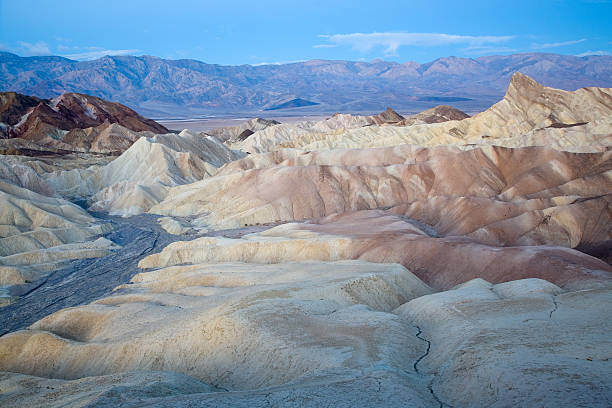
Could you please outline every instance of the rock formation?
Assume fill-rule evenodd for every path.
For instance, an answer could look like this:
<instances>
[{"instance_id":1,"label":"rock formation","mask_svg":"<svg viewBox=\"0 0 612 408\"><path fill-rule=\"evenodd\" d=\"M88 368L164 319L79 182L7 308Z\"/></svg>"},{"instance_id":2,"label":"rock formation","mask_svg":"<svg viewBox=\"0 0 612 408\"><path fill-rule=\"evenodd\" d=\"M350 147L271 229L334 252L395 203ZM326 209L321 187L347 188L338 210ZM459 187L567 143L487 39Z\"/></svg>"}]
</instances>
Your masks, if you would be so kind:
<instances>
[{"instance_id":1,"label":"rock formation","mask_svg":"<svg viewBox=\"0 0 612 408\"><path fill-rule=\"evenodd\" d=\"M170 187L194 182L216 173L216 169L225 163L243 156L227 148L213 136L206 137L187 131L182 131L179 135L173 134L158 135L148 138L142 137L120 156L107 165L50 173L46 175L47 181L64 196L74 199L87 199L91 210L102 211L124 216L140 214L164 199Z\"/></svg>"},{"instance_id":2,"label":"rock formation","mask_svg":"<svg viewBox=\"0 0 612 408\"><path fill-rule=\"evenodd\" d=\"M268 127L280 124L278 121L259 118L255 118L236 126L218 128L205 132L208 134L216 137L220 140L224 142L234 143L241 142L255 132L268 128Z\"/></svg>"},{"instance_id":3,"label":"rock formation","mask_svg":"<svg viewBox=\"0 0 612 408\"><path fill-rule=\"evenodd\" d=\"M360 128L373 125L377 125L393 123L400 123L404 118L388 107L385 111L375 115L368 115L364 116L338 113L323 121L306 121L293 124L281 124L258 131L244 139L244 143L237 142L233 146L239 147L243 150L249 152L260 152L257 147L259 139L273 140L278 142L287 147L290 147L294 139L311 135L330 134L337 134L346 129Z\"/></svg>"},{"instance_id":4,"label":"rock formation","mask_svg":"<svg viewBox=\"0 0 612 408\"><path fill-rule=\"evenodd\" d=\"M27 111L37 106L41 101L37 98L13 92L0 92L0 135L3 138L7 138L12 137L12 126L17 125Z\"/></svg>"},{"instance_id":5,"label":"rock formation","mask_svg":"<svg viewBox=\"0 0 612 408\"><path fill-rule=\"evenodd\" d=\"M402 305L395 312L411 321L422 330L421 338L430 343L429 353L414 366L422 373L436 373L428 387L448 406L475 406L500 407L516 404L527 406L603 406L608 403L610 384L608 377L610 340L608 334L612 328L602 313L610 305L612 293L609 289L567 292L546 281L529 279L494 285L477 278L450 291L424 296Z\"/></svg>"},{"instance_id":6,"label":"rock formation","mask_svg":"<svg viewBox=\"0 0 612 408\"><path fill-rule=\"evenodd\" d=\"M102 407L114 407L135 404L144 399L151 399L167 396L216 392L220 390L188 376L170 372L133 372L112 375L91 377L72 381L44 378L12 373L0 373L0 388L7 391L0 395L0 401L4 407L20 407L24 404L35 407L40 406L57 408L69 405L75 407L95 406Z\"/></svg>"},{"instance_id":7,"label":"rock formation","mask_svg":"<svg viewBox=\"0 0 612 408\"><path fill-rule=\"evenodd\" d=\"M110 225L101 222L79 207L61 198L55 196L54 190L28 166L11 157L0 156L0 203L2 211L0 213L0 285L14 285L36 280L47 273L65 264L67 260L102 256L118 246L98 236L110 231Z\"/></svg>"},{"instance_id":8,"label":"rock formation","mask_svg":"<svg viewBox=\"0 0 612 408\"><path fill-rule=\"evenodd\" d=\"M83 94L66 93L52 100L43 100L10 92L0 94L0 108L3 133L6 137L23 139L45 147L69 151L78 151L119 154L129 147L134 140L141 136L169 132L166 128L152 120L144 118L126 106L113 102L109 102L97 97ZM151 132L146 134L137 132Z\"/></svg>"},{"instance_id":9,"label":"rock formation","mask_svg":"<svg viewBox=\"0 0 612 408\"><path fill-rule=\"evenodd\" d=\"M469 117L467 114L450 106L440 105L424 111L401 120L396 123L397 126L409 126L417 124L424 124L439 123L453 120L457 120L457 121L465 119Z\"/></svg>"},{"instance_id":10,"label":"rock formation","mask_svg":"<svg viewBox=\"0 0 612 408\"><path fill-rule=\"evenodd\" d=\"M89 399L107 391L109 381L136 386L134 391L124 390L128 402L140 385L129 372L138 371L154 378L159 371L181 373L184 389L171 386L158 393L142 390L140 402L176 405L205 401L216 406L250 405L264 399L305 399L309 407L335 400L337 392L352 404L401 405L408 397L416 406L471 405L475 400L489 406L505 406L508 400L530 403L543 399L550 405L587 401L594 406L606 399L607 305L611 289L568 292L546 281L531 279L494 285L478 279L446 292L435 293L401 265L351 262L314 262L261 265L239 263L201 264L166 268L140 274L112 294L89 305L59 311L37 322L28 330L11 333L0 338L0 369L17 374L4 374L4 385L26 380L26 386L10 387L0 398L15 404L25 397L35 401L47 392L39 384L58 388L53 400L65 398ZM559 393L541 393L542 381ZM574 336L566 327L580 327L581 336ZM554 331L554 344L541 339Z\"/></svg>"}]
</instances>

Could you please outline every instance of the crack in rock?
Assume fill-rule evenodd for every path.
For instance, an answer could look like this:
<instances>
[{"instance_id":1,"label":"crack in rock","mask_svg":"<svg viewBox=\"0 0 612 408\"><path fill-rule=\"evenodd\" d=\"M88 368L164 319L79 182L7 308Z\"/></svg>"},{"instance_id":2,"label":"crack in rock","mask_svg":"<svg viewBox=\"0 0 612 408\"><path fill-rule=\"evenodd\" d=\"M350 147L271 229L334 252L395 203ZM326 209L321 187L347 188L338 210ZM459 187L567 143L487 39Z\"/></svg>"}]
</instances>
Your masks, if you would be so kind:
<instances>
[{"instance_id":1,"label":"crack in rock","mask_svg":"<svg viewBox=\"0 0 612 408\"><path fill-rule=\"evenodd\" d=\"M431 342L425 338L421 337L422 331L420 327L418 326L414 326L416 327L418 331L416 335L415 336L419 339L427 343L427 347L426 352L417 359L413 365L414 370L417 374L421 374L419 371L418 366L419 362L429 355L431 347Z\"/></svg>"},{"instance_id":2,"label":"crack in rock","mask_svg":"<svg viewBox=\"0 0 612 408\"><path fill-rule=\"evenodd\" d=\"M413 365L414 370L417 374L424 375L418 370L418 365L423 359L429 355L431 348L431 342L425 338L421 336L423 332L419 326L415 326L418 331L415 336L419 339L427 343L427 347L426 352L417 359ZM453 408L453 406L449 404L444 402L438 397L433 388L433 382L435 378L435 372L428 384L427 388L432 396L439 405L439 408L443 408L447 407L449 408Z\"/></svg>"},{"instance_id":3,"label":"crack in rock","mask_svg":"<svg viewBox=\"0 0 612 408\"><path fill-rule=\"evenodd\" d=\"M552 315L558 308L558 304L555 298L555 296L554 294L551 298L554 305L554 308L550 311L549 315L549 319L553 318L552 317Z\"/></svg>"}]
</instances>

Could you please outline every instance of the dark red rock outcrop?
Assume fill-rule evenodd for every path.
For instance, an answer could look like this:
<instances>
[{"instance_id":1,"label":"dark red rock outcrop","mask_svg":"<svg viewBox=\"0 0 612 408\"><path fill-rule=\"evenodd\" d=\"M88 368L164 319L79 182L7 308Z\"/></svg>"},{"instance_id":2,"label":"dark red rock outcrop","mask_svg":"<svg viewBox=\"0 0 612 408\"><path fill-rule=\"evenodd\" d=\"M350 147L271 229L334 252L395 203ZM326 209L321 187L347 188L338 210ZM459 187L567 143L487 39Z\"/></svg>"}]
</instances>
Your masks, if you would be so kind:
<instances>
[{"instance_id":1,"label":"dark red rock outcrop","mask_svg":"<svg viewBox=\"0 0 612 408\"><path fill-rule=\"evenodd\" d=\"M64 131L70 131L96 127L101 125L116 124L135 132L149 131L157 134L169 132L167 128L152 120L143 117L133 110L119 103L107 101L97 97L78 93L66 93L54 99L44 100L12 92L0 93L0 114L1 130L3 138L20 138L44 145L48 144L49 138L63 141ZM71 142L80 143L72 137Z\"/></svg>"}]
</instances>

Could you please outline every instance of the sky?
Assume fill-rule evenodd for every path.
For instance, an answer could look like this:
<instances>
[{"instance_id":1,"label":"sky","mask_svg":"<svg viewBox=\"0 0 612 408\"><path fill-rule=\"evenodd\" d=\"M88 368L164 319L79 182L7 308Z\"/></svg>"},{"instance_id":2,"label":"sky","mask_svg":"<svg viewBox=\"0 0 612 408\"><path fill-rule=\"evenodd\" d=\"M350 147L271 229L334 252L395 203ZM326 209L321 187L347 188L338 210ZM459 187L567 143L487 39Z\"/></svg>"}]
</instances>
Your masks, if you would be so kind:
<instances>
[{"instance_id":1,"label":"sky","mask_svg":"<svg viewBox=\"0 0 612 408\"><path fill-rule=\"evenodd\" d=\"M331 59L361 61L377 59L400 62L415 61L421 63L448 56L475 58L481 56L533 52L546 52L570 55L612 55L612 0L541 0L385 1L331 0L289 1L236 1L228 0L206 1L105 0L101 2L62 0L0 0L0 49L23 56L42 55L59 55L78 60L90 60L106 55L152 55L169 59L192 59L224 65L288 63L313 59Z\"/></svg>"}]
</instances>

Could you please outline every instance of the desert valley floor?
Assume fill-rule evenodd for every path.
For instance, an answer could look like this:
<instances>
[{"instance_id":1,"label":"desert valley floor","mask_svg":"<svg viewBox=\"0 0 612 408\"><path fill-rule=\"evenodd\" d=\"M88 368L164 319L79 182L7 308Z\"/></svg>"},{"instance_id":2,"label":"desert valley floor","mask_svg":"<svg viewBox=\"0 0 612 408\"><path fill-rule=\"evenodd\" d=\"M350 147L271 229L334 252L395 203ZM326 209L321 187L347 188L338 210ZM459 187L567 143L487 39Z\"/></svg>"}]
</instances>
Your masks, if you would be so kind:
<instances>
[{"instance_id":1,"label":"desert valley floor","mask_svg":"<svg viewBox=\"0 0 612 408\"><path fill-rule=\"evenodd\" d=\"M593 88L565 91L542 86L529 77L515 73L502 100L473 117L449 106L440 106L405 118L391 109L369 116L342 114L300 122L257 119L213 129L174 132L124 106L82 94L65 94L50 101L13 93L1 93L0 192L0 407L278 407L612 407L612 88Z\"/></svg>"}]
</instances>

